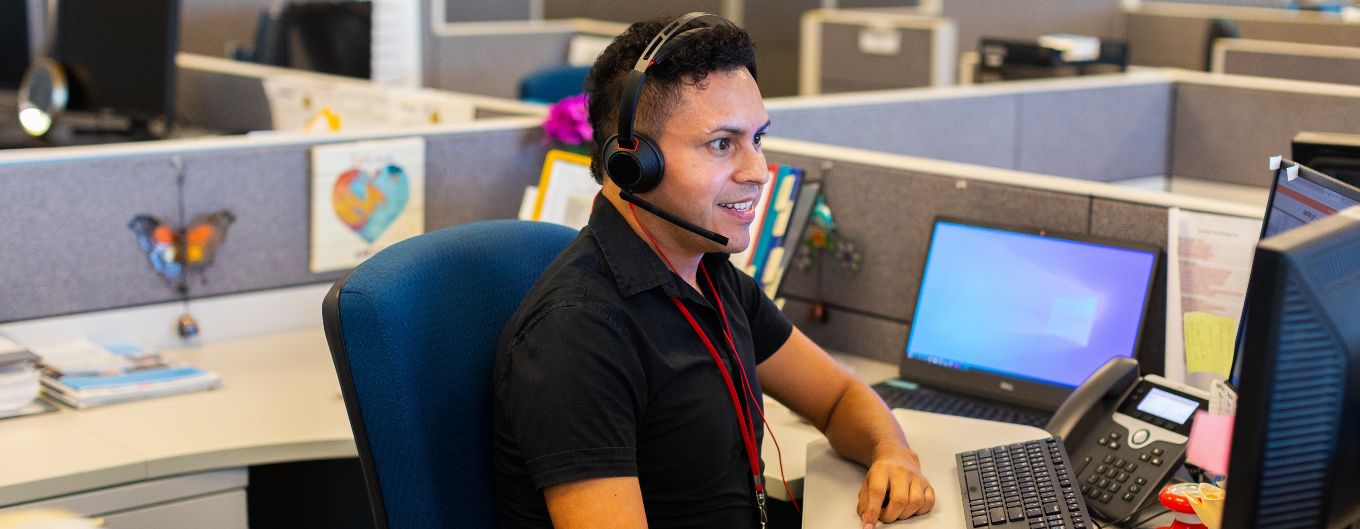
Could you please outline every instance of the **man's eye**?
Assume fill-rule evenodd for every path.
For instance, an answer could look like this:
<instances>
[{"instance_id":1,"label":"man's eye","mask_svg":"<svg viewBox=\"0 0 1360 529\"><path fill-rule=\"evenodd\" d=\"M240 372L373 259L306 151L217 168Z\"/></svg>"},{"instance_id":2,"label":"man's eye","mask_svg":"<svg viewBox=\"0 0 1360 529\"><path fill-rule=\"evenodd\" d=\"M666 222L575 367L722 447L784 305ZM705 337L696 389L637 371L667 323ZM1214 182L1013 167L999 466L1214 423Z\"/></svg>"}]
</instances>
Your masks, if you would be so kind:
<instances>
[{"instance_id":1,"label":"man's eye","mask_svg":"<svg viewBox=\"0 0 1360 529\"><path fill-rule=\"evenodd\" d=\"M710 146L714 149L721 151L727 151L731 146L731 140L727 138L720 138L710 142Z\"/></svg>"},{"instance_id":2,"label":"man's eye","mask_svg":"<svg viewBox=\"0 0 1360 529\"><path fill-rule=\"evenodd\" d=\"M754 137L754 144L758 146L761 145L763 138L764 137L766 133L762 132L761 133L757 133Z\"/></svg>"}]
</instances>

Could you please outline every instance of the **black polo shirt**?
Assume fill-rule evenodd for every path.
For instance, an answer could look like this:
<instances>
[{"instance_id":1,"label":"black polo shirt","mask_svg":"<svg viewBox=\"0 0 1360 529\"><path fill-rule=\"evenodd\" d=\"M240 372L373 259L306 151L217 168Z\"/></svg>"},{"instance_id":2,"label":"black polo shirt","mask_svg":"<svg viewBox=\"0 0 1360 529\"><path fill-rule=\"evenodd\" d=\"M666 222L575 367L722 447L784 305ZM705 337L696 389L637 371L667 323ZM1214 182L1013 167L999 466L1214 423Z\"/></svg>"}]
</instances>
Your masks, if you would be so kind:
<instances>
[{"instance_id":1,"label":"black polo shirt","mask_svg":"<svg viewBox=\"0 0 1360 529\"><path fill-rule=\"evenodd\" d=\"M505 528L551 527L542 490L548 486L592 478L634 476L638 477L650 527L756 527L758 522L748 462L728 392L710 354L670 298L678 295L718 349L739 391L740 378L723 335L718 308L667 268L608 201L597 195L589 224L548 268L505 327L497 349L495 365L494 458L500 525ZM702 260L715 285L758 403L762 395L754 368L785 343L793 327L750 277L729 265L727 254L706 254ZM709 289L701 274L699 282L706 294Z\"/></svg>"}]
</instances>

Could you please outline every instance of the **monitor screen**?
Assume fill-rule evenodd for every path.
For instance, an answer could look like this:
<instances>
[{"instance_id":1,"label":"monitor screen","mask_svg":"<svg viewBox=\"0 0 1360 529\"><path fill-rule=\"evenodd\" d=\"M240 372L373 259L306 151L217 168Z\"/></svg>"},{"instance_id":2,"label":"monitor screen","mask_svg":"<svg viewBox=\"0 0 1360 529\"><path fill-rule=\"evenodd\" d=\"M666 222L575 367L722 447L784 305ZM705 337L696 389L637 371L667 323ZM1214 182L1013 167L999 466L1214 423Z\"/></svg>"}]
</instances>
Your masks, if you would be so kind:
<instances>
[{"instance_id":1,"label":"monitor screen","mask_svg":"<svg viewBox=\"0 0 1360 529\"><path fill-rule=\"evenodd\" d=\"M1075 387L1113 356L1134 356L1156 263L1157 250L1124 247L940 220L935 225L906 349L907 357L950 368L983 371L1070 388Z\"/></svg>"},{"instance_id":2,"label":"monitor screen","mask_svg":"<svg viewBox=\"0 0 1360 529\"><path fill-rule=\"evenodd\" d=\"M54 54L63 67L71 85L70 110L97 112L108 110L127 117L147 119L171 115L175 67L174 56L178 47L178 0L62 0L57 6L57 24Z\"/></svg>"},{"instance_id":3,"label":"monitor screen","mask_svg":"<svg viewBox=\"0 0 1360 529\"><path fill-rule=\"evenodd\" d=\"M1274 236L1307 223L1330 216L1348 207L1360 204L1360 191L1301 165L1293 179L1288 176L1289 172L1284 166L1278 171L1264 225L1263 238Z\"/></svg>"}]
</instances>

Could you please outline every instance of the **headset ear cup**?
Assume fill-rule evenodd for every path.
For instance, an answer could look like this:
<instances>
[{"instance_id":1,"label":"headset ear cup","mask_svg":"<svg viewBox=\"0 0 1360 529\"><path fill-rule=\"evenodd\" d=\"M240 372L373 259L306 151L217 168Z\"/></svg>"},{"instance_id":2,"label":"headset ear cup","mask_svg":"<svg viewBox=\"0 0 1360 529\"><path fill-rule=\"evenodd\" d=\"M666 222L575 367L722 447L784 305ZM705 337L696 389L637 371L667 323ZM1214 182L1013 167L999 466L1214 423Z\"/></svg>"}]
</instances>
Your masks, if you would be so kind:
<instances>
[{"instance_id":1,"label":"headset ear cup","mask_svg":"<svg viewBox=\"0 0 1360 529\"><path fill-rule=\"evenodd\" d=\"M637 180L631 191L635 193L643 193L654 189L660 184L664 171L664 157L653 141L641 134L635 134L637 146L632 154L639 168Z\"/></svg>"},{"instance_id":2,"label":"headset ear cup","mask_svg":"<svg viewBox=\"0 0 1360 529\"><path fill-rule=\"evenodd\" d=\"M633 152L625 150L619 148L619 137L615 135L610 137L606 142L602 154L602 158L604 162L604 169L609 179L621 188L630 191L635 188L639 180L641 169Z\"/></svg>"}]
</instances>

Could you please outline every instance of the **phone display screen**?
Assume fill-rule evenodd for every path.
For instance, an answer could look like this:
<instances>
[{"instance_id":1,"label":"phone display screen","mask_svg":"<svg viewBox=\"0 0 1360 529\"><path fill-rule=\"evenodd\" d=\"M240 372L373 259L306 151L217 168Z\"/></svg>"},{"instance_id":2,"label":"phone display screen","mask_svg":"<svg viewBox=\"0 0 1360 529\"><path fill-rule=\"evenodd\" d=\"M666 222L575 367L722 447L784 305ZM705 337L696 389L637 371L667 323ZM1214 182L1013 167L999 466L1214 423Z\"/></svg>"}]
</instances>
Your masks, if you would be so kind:
<instances>
[{"instance_id":1,"label":"phone display screen","mask_svg":"<svg viewBox=\"0 0 1360 529\"><path fill-rule=\"evenodd\" d=\"M1136 410L1179 424L1184 424L1199 407L1199 403L1194 400L1153 387L1137 406Z\"/></svg>"}]
</instances>

